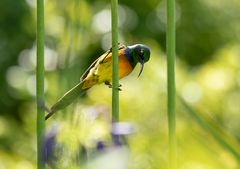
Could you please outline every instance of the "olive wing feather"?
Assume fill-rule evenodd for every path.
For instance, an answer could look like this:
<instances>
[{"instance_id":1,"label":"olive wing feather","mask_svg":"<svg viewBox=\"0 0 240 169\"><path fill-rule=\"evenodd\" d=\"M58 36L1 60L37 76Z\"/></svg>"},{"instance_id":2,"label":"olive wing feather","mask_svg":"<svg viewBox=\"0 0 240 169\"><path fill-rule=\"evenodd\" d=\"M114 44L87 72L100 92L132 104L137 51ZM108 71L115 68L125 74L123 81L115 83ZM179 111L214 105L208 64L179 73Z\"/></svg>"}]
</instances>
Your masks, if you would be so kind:
<instances>
[{"instance_id":1,"label":"olive wing feather","mask_svg":"<svg viewBox=\"0 0 240 169\"><path fill-rule=\"evenodd\" d=\"M83 74L80 79L80 82L84 80L87 76L91 69L94 68L97 63L102 64L100 63L104 63L104 61L109 55L110 53L112 56L112 48L110 49L103 54L93 62ZM118 50L125 48L125 47L124 45L120 45L119 43Z\"/></svg>"}]
</instances>

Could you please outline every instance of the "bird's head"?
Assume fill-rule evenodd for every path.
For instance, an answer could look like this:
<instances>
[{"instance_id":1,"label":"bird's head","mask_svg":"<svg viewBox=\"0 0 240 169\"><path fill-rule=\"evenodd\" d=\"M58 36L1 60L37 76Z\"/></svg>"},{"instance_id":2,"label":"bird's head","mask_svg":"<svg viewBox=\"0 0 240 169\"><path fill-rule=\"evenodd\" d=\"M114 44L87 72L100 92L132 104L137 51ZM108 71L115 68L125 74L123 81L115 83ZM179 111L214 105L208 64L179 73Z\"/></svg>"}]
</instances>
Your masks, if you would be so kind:
<instances>
[{"instance_id":1,"label":"bird's head","mask_svg":"<svg viewBox=\"0 0 240 169\"><path fill-rule=\"evenodd\" d=\"M144 63L146 63L150 58L150 51L149 47L145 46L147 45L139 44L135 44L137 45L128 46L128 48L130 51L132 57L133 65L137 65L135 64L140 63L141 65L141 67L138 77L140 76L142 72L144 67Z\"/></svg>"}]
</instances>

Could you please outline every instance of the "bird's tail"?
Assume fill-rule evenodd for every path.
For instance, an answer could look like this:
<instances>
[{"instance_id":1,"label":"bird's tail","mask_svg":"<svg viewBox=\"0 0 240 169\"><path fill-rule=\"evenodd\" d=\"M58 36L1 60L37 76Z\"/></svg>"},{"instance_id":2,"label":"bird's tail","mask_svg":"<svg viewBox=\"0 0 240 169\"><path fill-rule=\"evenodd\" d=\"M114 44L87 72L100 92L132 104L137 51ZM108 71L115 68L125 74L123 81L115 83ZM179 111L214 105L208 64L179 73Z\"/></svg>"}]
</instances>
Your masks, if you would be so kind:
<instances>
[{"instance_id":1,"label":"bird's tail","mask_svg":"<svg viewBox=\"0 0 240 169\"><path fill-rule=\"evenodd\" d=\"M84 88L83 90L84 81L82 81L62 96L50 109L48 114L45 116L45 120L46 120L51 117L54 113L62 109L63 109L72 103L76 98L90 88Z\"/></svg>"}]
</instances>

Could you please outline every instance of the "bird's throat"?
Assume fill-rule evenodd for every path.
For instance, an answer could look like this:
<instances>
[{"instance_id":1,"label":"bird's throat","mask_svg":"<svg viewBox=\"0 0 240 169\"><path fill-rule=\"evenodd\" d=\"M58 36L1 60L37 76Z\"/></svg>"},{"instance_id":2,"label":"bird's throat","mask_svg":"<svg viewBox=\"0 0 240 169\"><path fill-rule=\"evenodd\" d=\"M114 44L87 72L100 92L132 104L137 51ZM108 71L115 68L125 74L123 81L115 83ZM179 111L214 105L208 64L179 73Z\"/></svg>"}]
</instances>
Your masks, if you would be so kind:
<instances>
[{"instance_id":1,"label":"bird's throat","mask_svg":"<svg viewBox=\"0 0 240 169\"><path fill-rule=\"evenodd\" d=\"M136 65L137 63L138 62L134 60L133 56L132 49L131 49L127 47L125 50L125 55L128 61L132 67L133 69Z\"/></svg>"}]
</instances>

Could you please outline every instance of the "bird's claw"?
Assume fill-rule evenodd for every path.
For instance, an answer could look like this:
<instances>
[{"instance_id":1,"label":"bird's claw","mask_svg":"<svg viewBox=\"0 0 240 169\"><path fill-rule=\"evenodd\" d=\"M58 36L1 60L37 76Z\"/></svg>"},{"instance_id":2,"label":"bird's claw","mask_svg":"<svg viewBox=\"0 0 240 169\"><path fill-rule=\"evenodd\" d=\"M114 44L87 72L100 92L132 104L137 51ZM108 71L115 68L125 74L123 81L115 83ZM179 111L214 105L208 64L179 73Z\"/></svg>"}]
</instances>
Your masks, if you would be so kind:
<instances>
[{"instance_id":1,"label":"bird's claw","mask_svg":"<svg viewBox=\"0 0 240 169\"><path fill-rule=\"evenodd\" d=\"M107 85L110 89L111 88L113 87L111 83L107 81L104 82L106 86ZM121 85L120 83L117 89L117 90L122 91L121 87L123 86Z\"/></svg>"},{"instance_id":2,"label":"bird's claw","mask_svg":"<svg viewBox=\"0 0 240 169\"><path fill-rule=\"evenodd\" d=\"M121 87L123 86L120 84L119 85L118 90L121 91L122 91Z\"/></svg>"},{"instance_id":3,"label":"bird's claw","mask_svg":"<svg viewBox=\"0 0 240 169\"><path fill-rule=\"evenodd\" d=\"M112 88L112 84L108 81L103 82L106 84L104 85L106 85L110 88Z\"/></svg>"}]
</instances>

